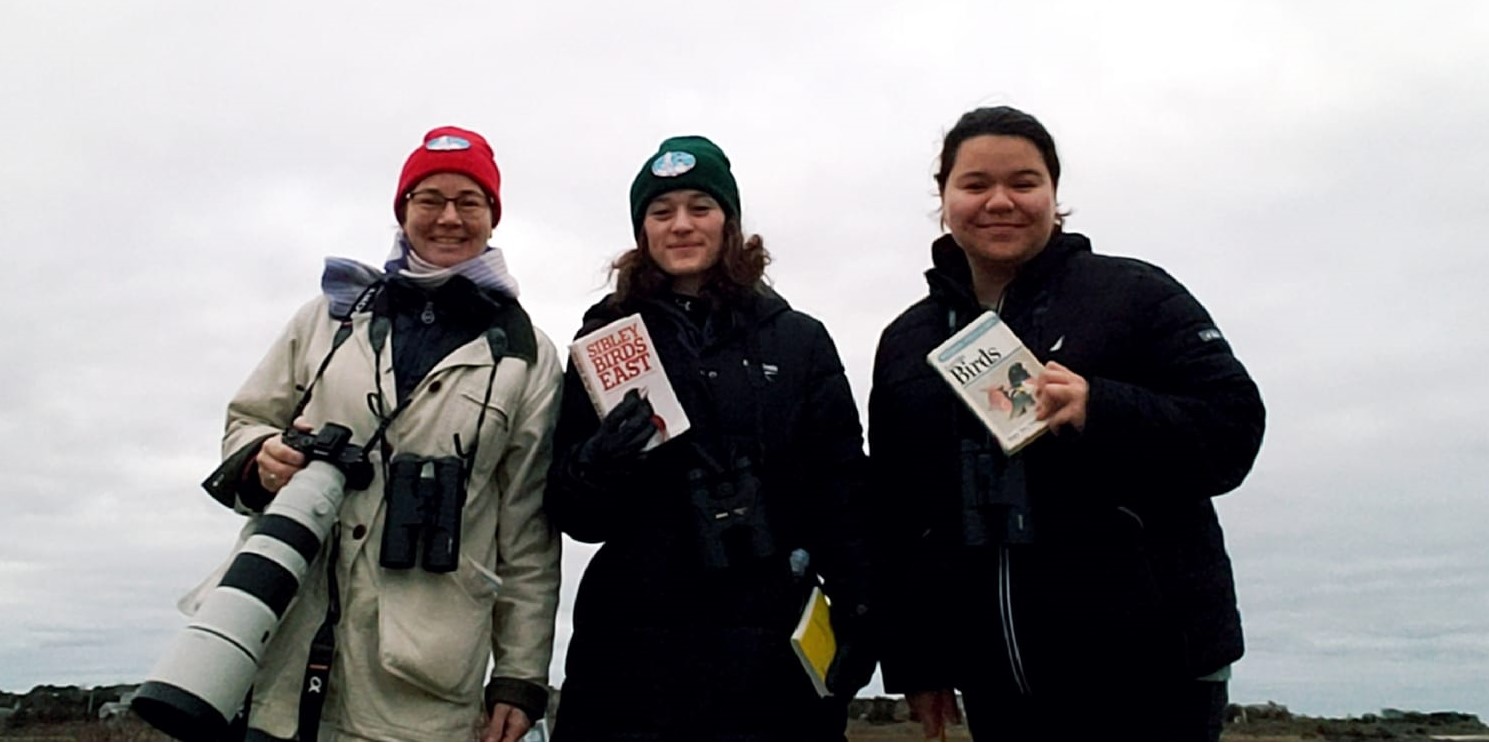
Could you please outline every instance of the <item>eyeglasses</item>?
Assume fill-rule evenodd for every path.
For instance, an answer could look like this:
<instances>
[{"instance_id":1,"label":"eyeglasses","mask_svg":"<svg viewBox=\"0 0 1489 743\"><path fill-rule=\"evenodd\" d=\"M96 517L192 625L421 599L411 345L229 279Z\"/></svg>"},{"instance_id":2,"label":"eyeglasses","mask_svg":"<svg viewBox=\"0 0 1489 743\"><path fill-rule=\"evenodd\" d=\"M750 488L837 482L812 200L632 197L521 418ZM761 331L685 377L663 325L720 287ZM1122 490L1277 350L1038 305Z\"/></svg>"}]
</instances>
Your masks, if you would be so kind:
<instances>
[{"instance_id":1,"label":"eyeglasses","mask_svg":"<svg viewBox=\"0 0 1489 743\"><path fill-rule=\"evenodd\" d=\"M408 193L405 198L412 208L426 214L438 214L444 212L447 204L454 203L456 210L461 217L469 218L478 216L490 205L485 196L476 192L466 191L452 197L446 196L435 188Z\"/></svg>"}]
</instances>

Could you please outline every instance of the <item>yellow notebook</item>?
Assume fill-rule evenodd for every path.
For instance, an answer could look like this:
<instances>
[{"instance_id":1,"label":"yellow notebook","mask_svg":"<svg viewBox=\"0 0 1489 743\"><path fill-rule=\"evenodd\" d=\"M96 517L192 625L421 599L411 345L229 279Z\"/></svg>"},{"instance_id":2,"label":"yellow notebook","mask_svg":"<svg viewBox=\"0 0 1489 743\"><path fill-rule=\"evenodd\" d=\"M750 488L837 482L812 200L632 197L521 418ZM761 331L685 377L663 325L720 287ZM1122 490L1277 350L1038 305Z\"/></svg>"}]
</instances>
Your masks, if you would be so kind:
<instances>
[{"instance_id":1,"label":"yellow notebook","mask_svg":"<svg viewBox=\"0 0 1489 743\"><path fill-rule=\"evenodd\" d=\"M821 697L830 695L826 683L826 675L836 653L836 642L830 619L829 604L825 595L819 587L814 587L808 599L800 619L791 637L791 645L801 662L806 673Z\"/></svg>"}]
</instances>

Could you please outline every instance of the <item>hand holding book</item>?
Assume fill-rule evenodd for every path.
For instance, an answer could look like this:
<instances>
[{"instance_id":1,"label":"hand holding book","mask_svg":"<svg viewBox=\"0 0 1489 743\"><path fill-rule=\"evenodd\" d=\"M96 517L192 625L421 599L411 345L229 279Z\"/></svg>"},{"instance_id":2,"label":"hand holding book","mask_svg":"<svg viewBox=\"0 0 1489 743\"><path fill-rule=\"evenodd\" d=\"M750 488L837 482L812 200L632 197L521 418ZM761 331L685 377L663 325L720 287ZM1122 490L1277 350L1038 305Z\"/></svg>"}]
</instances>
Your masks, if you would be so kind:
<instances>
[{"instance_id":1,"label":"hand holding book","mask_svg":"<svg viewBox=\"0 0 1489 743\"><path fill-rule=\"evenodd\" d=\"M926 360L945 380L995 437L1005 454L1011 455L1035 440L1050 427L1036 412L1037 403L1034 391L1037 379L1044 375L1045 367L994 312L989 311L974 320L929 353ZM1057 386L1049 413L1066 407L1071 390Z\"/></svg>"},{"instance_id":2,"label":"hand holding book","mask_svg":"<svg viewBox=\"0 0 1489 743\"><path fill-rule=\"evenodd\" d=\"M830 605L831 622L837 643L836 652L827 672L825 682L831 694L840 698L853 698L859 690L870 682L877 663L872 641L872 635L866 606L855 602L842 600Z\"/></svg>"},{"instance_id":3,"label":"hand holding book","mask_svg":"<svg viewBox=\"0 0 1489 743\"><path fill-rule=\"evenodd\" d=\"M1089 385L1084 378L1057 362L1051 361L1044 364L1044 372L1033 380L1036 401L1035 416L1037 420L1044 421L1051 431L1057 433L1067 425L1079 433L1085 428Z\"/></svg>"},{"instance_id":4,"label":"hand holding book","mask_svg":"<svg viewBox=\"0 0 1489 743\"><path fill-rule=\"evenodd\" d=\"M608 420L610 412L625 400L638 395L647 403L653 433L642 450L651 449L686 432L691 425L667 377L656 347L641 315L633 314L614 321L576 339L570 346L571 361L599 415Z\"/></svg>"},{"instance_id":5,"label":"hand holding book","mask_svg":"<svg viewBox=\"0 0 1489 743\"><path fill-rule=\"evenodd\" d=\"M575 456L575 464L587 479L605 479L626 468L638 457L657 430L652 405L634 389L628 391L619 403L603 419L600 426L580 447Z\"/></svg>"},{"instance_id":6,"label":"hand holding book","mask_svg":"<svg viewBox=\"0 0 1489 743\"><path fill-rule=\"evenodd\" d=\"M820 587L813 587L790 642L812 684L821 696L833 695L842 698L851 698L870 681L876 664L866 605L845 599L837 604L830 603Z\"/></svg>"}]
</instances>

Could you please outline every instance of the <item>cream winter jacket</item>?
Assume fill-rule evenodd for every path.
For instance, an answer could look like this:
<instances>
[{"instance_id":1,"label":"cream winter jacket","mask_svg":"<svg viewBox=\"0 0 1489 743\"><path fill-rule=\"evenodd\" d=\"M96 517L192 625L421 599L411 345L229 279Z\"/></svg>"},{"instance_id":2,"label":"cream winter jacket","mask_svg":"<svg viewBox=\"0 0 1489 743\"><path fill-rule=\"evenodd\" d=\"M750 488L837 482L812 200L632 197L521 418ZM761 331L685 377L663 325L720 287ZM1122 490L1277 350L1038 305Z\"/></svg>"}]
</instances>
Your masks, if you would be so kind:
<instances>
[{"instance_id":1,"label":"cream winter jacket","mask_svg":"<svg viewBox=\"0 0 1489 743\"><path fill-rule=\"evenodd\" d=\"M336 572L343 604L331 680L322 719L323 729L350 737L409 739L470 739L483 714L483 680L493 657L492 677L547 684L558 596L560 541L541 509L562 372L552 343L514 306L518 321L506 357L499 359L464 506L459 569L450 573L385 569L378 564L385 509L382 452L370 453L376 475L369 489L347 493L340 515L340 549ZM325 296L302 307L229 405L223 452L226 457L286 428L300 395L330 350L339 322L330 316ZM494 361L485 334L445 356L420 382L385 435L393 453L436 457L456 455L454 433L469 450ZM327 613L326 549L322 549L270 646L254 684L250 726L281 738L296 733L299 696L311 640ZM335 351L303 414L317 430L328 421L351 427L357 445L367 441L379 424L368 403L376 394L373 349L369 338L370 312L352 314L352 335ZM383 411L396 408L390 338L381 355Z\"/></svg>"}]
</instances>

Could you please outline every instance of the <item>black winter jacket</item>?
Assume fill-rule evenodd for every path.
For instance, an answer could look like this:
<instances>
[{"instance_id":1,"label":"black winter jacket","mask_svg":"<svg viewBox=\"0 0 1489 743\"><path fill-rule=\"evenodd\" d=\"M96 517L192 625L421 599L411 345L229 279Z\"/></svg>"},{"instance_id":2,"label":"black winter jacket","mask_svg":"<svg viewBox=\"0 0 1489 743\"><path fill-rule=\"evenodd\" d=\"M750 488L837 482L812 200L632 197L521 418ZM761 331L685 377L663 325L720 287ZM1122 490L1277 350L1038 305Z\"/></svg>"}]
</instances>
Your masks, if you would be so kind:
<instances>
[{"instance_id":1,"label":"black winter jacket","mask_svg":"<svg viewBox=\"0 0 1489 743\"><path fill-rule=\"evenodd\" d=\"M997 684L1024 693L1099 674L1111 678L1193 679L1214 672L1242 655L1243 645L1230 564L1211 498L1236 488L1250 469L1261 442L1265 413L1257 389L1199 302L1163 270L1136 260L1095 255L1082 235L1056 232L1047 247L1020 270L1005 292L999 315L1042 362L1057 361L1089 381L1086 428L1042 437L1009 460L926 361L927 353L984 311L976 301L965 256L949 235L934 242L929 294L888 325L878 345L869 407L871 467L885 595L910 599L882 603L886 634L882 670L890 692ZM968 545L967 519L982 518L995 525L1008 513L1001 500L1023 503L1032 522L1029 538ZM963 489L965 451L986 453L982 482L1011 492L969 496Z\"/></svg>"},{"instance_id":2,"label":"black winter jacket","mask_svg":"<svg viewBox=\"0 0 1489 743\"><path fill-rule=\"evenodd\" d=\"M565 738L772 738L815 727L801 716L816 714L816 698L787 642L811 584L792 576L786 556L795 548L807 549L833 600L862 603L867 597L867 507L861 502L866 465L858 414L834 344L820 323L769 292L711 311L701 326L668 297L617 308L608 298L587 311L580 335L639 310L691 423L690 430L643 455L631 477L597 484L573 470L572 456L600 423L572 363L567 373L546 502L552 523L578 541L604 543L586 569L578 590L558 732ZM729 469L744 458L757 478L770 544L752 551L734 543L728 568L705 567L703 532L690 493L689 472L728 481L713 468Z\"/></svg>"}]
</instances>

